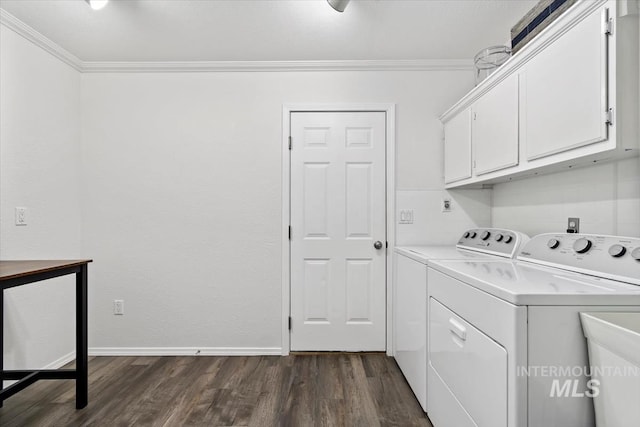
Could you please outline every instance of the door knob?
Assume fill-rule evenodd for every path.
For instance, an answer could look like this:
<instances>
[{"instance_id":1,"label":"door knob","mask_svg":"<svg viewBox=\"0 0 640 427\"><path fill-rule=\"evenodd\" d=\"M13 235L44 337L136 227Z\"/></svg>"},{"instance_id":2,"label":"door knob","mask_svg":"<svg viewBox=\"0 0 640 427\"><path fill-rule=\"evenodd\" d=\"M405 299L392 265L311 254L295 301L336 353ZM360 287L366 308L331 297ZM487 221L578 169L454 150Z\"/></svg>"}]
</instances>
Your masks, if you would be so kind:
<instances>
[{"instance_id":1,"label":"door knob","mask_svg":"<svg viewBox=\"0 0 640 427\"><path fill-rule=\"evenodd\" d=\"M378 250L380 250L381 249L383 245L381 241L376 241L374 244L374 248Z\"/></svg>"}]
</instances>

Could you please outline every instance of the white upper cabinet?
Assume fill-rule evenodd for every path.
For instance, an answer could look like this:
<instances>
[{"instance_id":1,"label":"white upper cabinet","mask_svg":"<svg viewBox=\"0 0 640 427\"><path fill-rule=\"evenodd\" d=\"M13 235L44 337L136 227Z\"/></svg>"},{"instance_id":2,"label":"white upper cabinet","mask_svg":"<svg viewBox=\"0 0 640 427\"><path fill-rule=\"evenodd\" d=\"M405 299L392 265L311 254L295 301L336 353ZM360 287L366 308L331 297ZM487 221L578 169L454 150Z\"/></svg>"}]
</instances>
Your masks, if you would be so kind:
<instances>
[{"instance_id":1,"label":"white upper cabinet","mask_svg":"<svg viewBox=\"0 0 640 427\"><path fill-rule=\"evenodd\" d=\"M607 36L603 30L606 10L593 13L529 61L521 75L523 83L522 124L523 128L523 138L526 143L526 159L532 160L582 146L606 140L607 136L606 112L607 108Z\"/></svg>"},{"instance_id":2,"label":"white upper cabinet","mask_svg":"<svg viewBox=\"0 0 640 427\"><path fill-rule=\"evenodd\" d=\"M639 24L637 3L632 0L579 0L511 58L440 117L445 127L445 179L447 188L493 184L536 174L548 173L584 165L638 155L640 150L638 122L639 106ZM462 126L470 110L472 115L470 134L473 165L470 174L466 168L468 129Z\"/></svg>"},{"instance_id":3,"label":"white upper cabinet","mask_svg":"<svg viewBox=\"0 0 640 427\"><path fill-rule=\"evenodd\" d=\"M476 175L480 175L517 165L518 161L518 74L512 74L498 84L473 104L472 138L473 144L474 171Z\"/></svg>"},{"instance_id":4,"label":"white upper cabinet","mask_svg":"<svg viewBox=\"0 0 640 427\"><path fill-rule=\"evenodd\" d=\"M444 125L445 138L444 153L444 161L445 182L447 184L466 179L471 177L471 109L467 108L455 116Z\"/></svg>"}]
</instances>

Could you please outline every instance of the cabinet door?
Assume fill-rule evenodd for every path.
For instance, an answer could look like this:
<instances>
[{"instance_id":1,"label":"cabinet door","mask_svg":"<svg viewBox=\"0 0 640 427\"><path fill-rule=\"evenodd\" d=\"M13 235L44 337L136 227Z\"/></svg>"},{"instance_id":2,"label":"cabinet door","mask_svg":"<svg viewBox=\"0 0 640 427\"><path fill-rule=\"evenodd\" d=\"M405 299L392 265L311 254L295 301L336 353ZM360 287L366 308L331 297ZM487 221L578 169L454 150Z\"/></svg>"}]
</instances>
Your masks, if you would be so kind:
<instances>
[{"instance_id":1,"label":"cabinet door","mask_svg":"<svg viewBox=\"0 0 640 427\"><path fill-rule=\"evenodd\" d=\"M473 145L474 171L476 175L479 175L518 165L518 74L513 74L498 84L484 95L473 105L472 140Z\"/></svg>"},{"instance_id":2,"label":"cabinet door","mask_svg":"<svg viewBox=\"0 0 640 427\"><path fill-rule=\"evenodd\" d=\"M450 183L466 179L471 177L471 110L468 108L459 113L444 125L445 140L444 149L444 163L445 183Z\"/></svg>"},{"instance_id":3,"label":"cabinet door","mask_svg":"<svg viewBox=\"0 0 640 427\"><path fill-rule=\"evenodd\" d=\"M606 36L603 30L604 10L592 14L572 28L533 58L525 67L523 78L522 126L527 159L532 160L593 143L599 142L607 139L607 127L604 116L607 108L607 51Z\"/></svg>"}]
</instances>

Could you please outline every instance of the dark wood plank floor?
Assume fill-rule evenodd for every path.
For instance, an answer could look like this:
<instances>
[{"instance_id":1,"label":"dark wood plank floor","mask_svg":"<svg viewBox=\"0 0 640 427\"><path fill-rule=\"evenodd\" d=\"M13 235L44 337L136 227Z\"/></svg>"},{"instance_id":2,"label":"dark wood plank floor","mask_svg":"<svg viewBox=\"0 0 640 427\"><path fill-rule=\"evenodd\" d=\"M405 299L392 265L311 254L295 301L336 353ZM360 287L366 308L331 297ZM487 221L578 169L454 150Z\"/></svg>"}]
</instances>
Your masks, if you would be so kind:
<instances>
[{"instance_id":1,"label":"dark wood plank floor","mask_svg":"<svg viewBox=\"0 0 640 427\"><path fill-rule=\"evenodd\" d=\"M312 355L237 357L95 357L90 360L89 405L83 410L75 411L74 381L41 381L5 401L4 408L0 409L0 425L5 426L281 426L432 426L422 411L393 359L381 354L316 354Z\"/></svg>"}]
</instances>

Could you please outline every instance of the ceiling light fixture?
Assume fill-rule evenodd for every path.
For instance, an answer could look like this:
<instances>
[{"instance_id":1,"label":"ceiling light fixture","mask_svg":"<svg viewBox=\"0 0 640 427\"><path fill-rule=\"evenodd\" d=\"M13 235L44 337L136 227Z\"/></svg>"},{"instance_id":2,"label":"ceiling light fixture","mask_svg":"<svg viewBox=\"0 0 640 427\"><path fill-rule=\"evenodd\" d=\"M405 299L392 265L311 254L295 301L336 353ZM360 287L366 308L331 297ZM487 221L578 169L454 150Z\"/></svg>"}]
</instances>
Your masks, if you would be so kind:
<instances>
[{"instance_id":1,"label":"ceiling light fixture","mask_svg":"<svg viewBox=\"0 0 640 427\"><path fill-rule=\"evenodd\" d=\"M350 0L327 0L327 1L331 7L335 10L339 12L344 12L344 11Z\"/></svg>"},{"instance_id":2,"label":"ceiling light fixture","mask_svg":"<svg viewBox=\"0 0 640 427\"><path fill-rule=\"evenodd\" d=\"M108 0L85 0L90 6L93 10L99 10L105 7L108 2Z\"/></svg>"}]
</instances>

